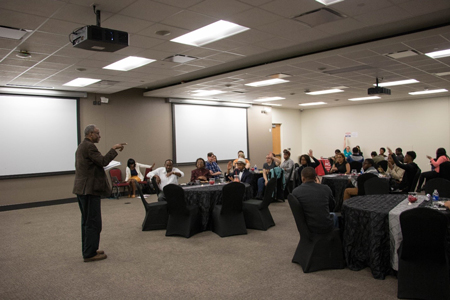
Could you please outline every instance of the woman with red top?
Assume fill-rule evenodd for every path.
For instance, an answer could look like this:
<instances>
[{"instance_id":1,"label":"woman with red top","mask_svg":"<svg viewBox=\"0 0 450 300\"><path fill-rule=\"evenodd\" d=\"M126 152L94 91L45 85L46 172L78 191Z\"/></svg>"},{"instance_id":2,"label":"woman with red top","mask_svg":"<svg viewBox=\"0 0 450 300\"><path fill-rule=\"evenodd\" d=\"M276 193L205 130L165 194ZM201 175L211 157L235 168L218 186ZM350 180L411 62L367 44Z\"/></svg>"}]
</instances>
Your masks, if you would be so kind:
<instances>
[{"instance_id":1,"label":"woman with red top","mask_svg":"<svg viewBox=\"0 0 450 300\"><path fill-rule=\"evenodd\" d=\"M208 181L210 176L211 176L209 170L205 168L205 162L202 158L198 158L196 161L196 165L197 169L192 170L191 173L191 182L193 182L197 180L204 181Z\"/></svg>"},{"instance_id":2,"label":"woman with red top","mask_svg":"<svg viewBox=\"0 0 450 300\"><path fill-rule=\"evenodd\" d=\"M438 177L439 177L440 164L449 161L449 157L446 154L446 150L443 148L438 148L436 152L436 159L434 159L430 156L426 156L430 161L430 163L434 169L434 170L426 172L421 173L417 189L417 193L422 191L422 186L424 182L425 178L427 181Z\"/></svg>"}]
</instances>

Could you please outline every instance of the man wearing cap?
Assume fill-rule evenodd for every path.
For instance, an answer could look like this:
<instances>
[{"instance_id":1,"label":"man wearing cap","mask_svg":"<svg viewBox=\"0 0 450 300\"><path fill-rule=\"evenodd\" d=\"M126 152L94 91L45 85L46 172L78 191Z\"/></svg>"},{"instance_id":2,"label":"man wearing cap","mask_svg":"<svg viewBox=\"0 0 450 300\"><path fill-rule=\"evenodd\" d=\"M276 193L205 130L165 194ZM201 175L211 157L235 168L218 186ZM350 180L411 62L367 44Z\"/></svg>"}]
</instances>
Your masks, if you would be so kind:
<instances>
[{"instance_id":1,"label":"man wearing cap","mask_svg":"<svg viewBox=\"0 0 450 300\"><path fill-rule=\"evenodd\" d=\"M244 158L239 158L236 163L236 167L233 172L231 172L232 164L231 160L227 165L227 169L226 180L228 181L232 181L234 180L234 176L239 176L239 181L243 183L248 183L250 184L252 180L252 174L245 168L246 162Z\"/></svg>"},{"instance_id":2,"label":"man wearing cap","mask_svg":"<svg viewBox=\"0 0 450 300\"><path fill-rule=\"evenodd\" d=\"M217 177L221 177L219 176L223 173L222 172L220 168L216 162L214 162L214 157L215 155L211 152L210 151L207 155L207 160L205 166L205 168L209 170L211 175L212 176L216 178Z\"/></svg>"}]
</instances>

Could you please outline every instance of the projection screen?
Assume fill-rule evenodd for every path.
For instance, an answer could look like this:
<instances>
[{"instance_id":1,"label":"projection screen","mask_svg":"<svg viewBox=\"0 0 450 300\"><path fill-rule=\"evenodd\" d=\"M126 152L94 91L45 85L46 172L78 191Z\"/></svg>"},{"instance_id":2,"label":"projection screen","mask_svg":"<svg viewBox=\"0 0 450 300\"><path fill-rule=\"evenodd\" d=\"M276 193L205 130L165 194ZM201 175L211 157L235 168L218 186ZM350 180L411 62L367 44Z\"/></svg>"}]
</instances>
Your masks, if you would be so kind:
<instances>
[{"instance_id":1,"label":"projection screen","mask_svg":"<svg viewBox=\"0 0 450 300\"><path fill-rule=\"evenodd\" d=\"M0 179L73 173L75 169L75 154L78 144L78 98L61 98L34 96L10 95L0 95L0 136L2 143L0 150Z\"/></svg>"},{"instance_id":2,"label":"projection screen","mask_svg":"<svg viewBox=\"0 0 450 300\"><path fill-rule=\"evenodd\" d=\"M237 158L237 152L242 149L246 156L249 157L248 146L247 111L245 108L180 104L172 104L173 120L173 129L174 163L194 163L198 157L206 159L208 152L213 152L217 157L219 161L231 160Z\"/></svg>"}]
</instances>

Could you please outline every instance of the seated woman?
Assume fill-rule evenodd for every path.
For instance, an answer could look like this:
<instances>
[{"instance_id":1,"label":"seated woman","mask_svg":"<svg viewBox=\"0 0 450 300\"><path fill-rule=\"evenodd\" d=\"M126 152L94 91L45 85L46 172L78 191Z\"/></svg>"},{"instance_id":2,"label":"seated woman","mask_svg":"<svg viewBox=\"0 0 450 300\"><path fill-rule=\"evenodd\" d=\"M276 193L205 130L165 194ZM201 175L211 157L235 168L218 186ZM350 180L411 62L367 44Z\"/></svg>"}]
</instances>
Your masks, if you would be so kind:
<instances>
[{"instance_id":1,"label":"seated woman","mask_svg":"<svg viewBox=\"0 0 450 300\"><path fill-rule=\"evenodd\" d=\"M144 175L141 173L140 168L148 168L152 169L155 165L155 162L152 166L143 164L137 163L134 159L130 158L127 163L126 174L125 182L126 182L130 183L132 191L132 193L130 193L128 197L135 198L135 194L136 188L135 181L139 183L140 182L144 180Z\"/></svg>"},{"instance_id":2,"label":"seated woman","mask_svg":"<svg viewBox=\"0 0 450 300\"><path fill-rule=\"evenodd\" d=\"M297 171L298 173L298 177L300 180L300 182L297 184L301 184L301 174L302 170L307 167L311 167L315 169L316 167L320 165L320 162L314 157L313 156L313 151L310 149L307 156L306 154L300 156L299 161L300 165ZM311 162L311 159L313 159L313 162Z\"/></svg>"},{"instance_id":3,"label":"seated woman","mask_svg":"<svg viewBox=\"0 0 450 300\"><path fill-rule=\"evenodd\" d=\"M333 166L330 171L331 173L335 173L350 174L350 164L346 161L343 153L340 153L336 155L336 162Z\"/></svg>"},{"instance_id":4,"label":"seated woman","mask_svg":"<svg viewBox=\"0 0 450 300\"><path fill-rule=\"evenodd\" d=\"M196 166L197 168L191 171L191 182L195 182L197 180L204 181L208 181L211 175L209 170L205 168L205 163L204 159L200 158L199 157L196 161Z\"/></svg>"},{"instance_id":5,"label":"seated woman","mask_svg":"<svg viewBox=\"0 0 450 300\"><path fill-rule=\"evenodd\" d=\"M438 148L436 152L436 159L434 159L430 156L426 156L430 161L431 166L435 169L434 170L426 172L421 173L417 189L417 193L422 191L422 186L426 178L427 181L435 178L439 177L440 164L449 161L449 157L446 154L446 150L443 148Z\"/></svg>"}]
</instances>

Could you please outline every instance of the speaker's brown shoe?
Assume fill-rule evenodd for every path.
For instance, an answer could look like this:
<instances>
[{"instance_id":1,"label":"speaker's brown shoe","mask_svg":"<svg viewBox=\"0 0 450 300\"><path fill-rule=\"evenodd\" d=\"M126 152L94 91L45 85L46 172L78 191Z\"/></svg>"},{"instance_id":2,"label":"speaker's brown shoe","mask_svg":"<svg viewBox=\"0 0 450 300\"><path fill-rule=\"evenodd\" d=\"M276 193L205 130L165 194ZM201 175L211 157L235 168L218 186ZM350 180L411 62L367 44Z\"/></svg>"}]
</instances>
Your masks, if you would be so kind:
<instances>
[{"instance_id":1,"label":"speaker's brown shoe","mask_svg":"<svg viewBox=\"0 0 450 300\"><path fill-rule=\"evenodd\" d=\"M107 255L105 254L98 254L93 257L89 258L85 258L84 261L85 262L90 262L106 259L107 257Z\"/></svg>"},{"instance_id":2,"label":"speaker's brown shoe","mask_svg":"<svg viewBox=\"0 0 450 300\"><path fill-rule=\"evenodd\" d=\"M102 250L97 250L97 254L104 254L104 251Z\"/></svg>"}]
</instances>

